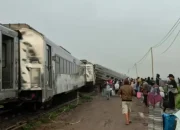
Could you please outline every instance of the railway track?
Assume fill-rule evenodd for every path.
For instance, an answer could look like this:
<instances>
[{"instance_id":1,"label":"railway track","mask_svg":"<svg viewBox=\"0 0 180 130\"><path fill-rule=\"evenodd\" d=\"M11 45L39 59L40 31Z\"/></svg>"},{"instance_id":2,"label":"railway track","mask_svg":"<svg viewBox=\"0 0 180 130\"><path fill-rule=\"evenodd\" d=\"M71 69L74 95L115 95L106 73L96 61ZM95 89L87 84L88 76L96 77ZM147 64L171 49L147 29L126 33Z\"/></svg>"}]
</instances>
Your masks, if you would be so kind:
<instances>
[{"instance_id":1,"label":"railway track","mask_svg":"<svg viewBox=\"0 0 180 130\"><path fill-rule=\"evenodd\" d=\"M49 114L54 111L56 111L65 106L70 104L75 103L77 104L78 103L80 98L78 93L77 97L65 102L58 105L54 106L53 107L46 110L42 109L36 112L29 112L15 113L18 115L15 115L12 119L12 116L7 119L2 120L0 124L0 130L17 130L26 125L27 123ZM90 93L86 93L87 95L92 94Z\"/></svg>"},{"instance_id":2,"label":"railway track","mask_svg":"<svg viewBox=\"0 0 180 130\"><path fill-rule=\"evenodd\" d=\"M62 107L77 101L79 99L75 98L77 99L74 99L70 101L65 103L52 108L46 111L42 111L37 113L30 117L27 118L29 119L25 119L24 121L24 119L20 121L16 122L16 124L12 125L9 127L5 128L5 130L16 130L26 125L27 123L37 119L43 116L59 109L59 108L63 108Z\"/></svg>"}]
</instances>

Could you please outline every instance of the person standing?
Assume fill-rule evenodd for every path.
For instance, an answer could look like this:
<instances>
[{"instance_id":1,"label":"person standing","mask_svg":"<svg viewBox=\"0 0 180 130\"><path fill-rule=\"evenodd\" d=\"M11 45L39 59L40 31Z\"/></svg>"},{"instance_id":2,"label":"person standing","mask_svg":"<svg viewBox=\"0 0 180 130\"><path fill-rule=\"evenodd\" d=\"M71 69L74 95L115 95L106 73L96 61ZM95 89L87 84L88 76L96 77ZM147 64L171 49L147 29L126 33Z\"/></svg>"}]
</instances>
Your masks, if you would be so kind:
<instances>
[{"instance_id":1,"label":"person standing","mask_svg":"<svg viewBox=\"0 0 180 130\"><path fill-rule=\"evenodd\" d=\"M122 112L125 116L126 121L126 125L130 125L128 124L131 123L130 116L132 101L133 93L134 95L133 89L129 83L128 79L125 79L124 81L124 85L120 88L119 93L122 100Z\"/></svg>"},{"instance_id":2,"label":"person standing","mask_svg":"<svg viewBox=\"0 0 180 130\"><path fill-rule=\"evenodd\" d=\"M180 78L178 78L178 83L180 87Z\"/></svg>"},{"instance_id":3,"label":"person standing","mask_svg":"<svg viewBox=\"0 0 180 130\"><path fill-rule=\"evenodd\" d=\"M110 82L107 82L105 90L105 92L107 100L109 100L110 99L111 87L109 83Z\"/></svg>"},{"instance_id":4,"label":"person standing","mask_svg":"<svg viewBox=\"0 0 180 130\"><path fill-rule=\"evenodd\" d=\"M149 90L148 92L149 88L148 90L149 86L147 82L144 82L142 87L142 91L144 98L143 103L144 101L145 106L148 107L148 101L147 100L148 94Z\"/></svg>"},{"instance_id":5,"label":"person standing","mask_svg":"<svg viewBox=\"0 0 180 130\"><path fill-rule=\"evenodd\" d=\"M149 76L147 79L147 83L150 85L151 85L151 81Z\"/></svg>"},{"instance_id":6,"label":"person standing","mask_svg":"<svg viewBox=\"0 0 180 130\"><path fill-rule=\"evenodd\" d=\"M156 76L156 83L159 87L160 78L160 75L158 73Z\"/></svg>"},{"instance_id":7,"label":"person standing","mask_svg":"<svg viewBox=\"0 0 180 130\"><path fill-rule=\"evenodd\" d=\"M154 86L155 82L153 77L151 77L151 86Z\"/></svg>"},{"instance_id":8,"label":"person standing","mask_svg":"<svg viewBox=\"0 0 180 130\"><path fill-rule=\"evenodd\" d=\"M175 78L173 74L169 74L168 79L169 77L170 82L168 84L169 89L168 87L169 97L169 108L174 110L175 108L175 97L178 92L177 88L177 84L174 78Z\"/></svg>"},{"instance_id":9,"label":"person standing","mask_svg":"<svg viewBox=\"0 0 180 130\"><path fill-rule=\"evenodd\" d=\"M115 93L116 95L119 90L120 86L119 85L119 81L117 81L115 85Z\"/></svg>"}]
</instances>

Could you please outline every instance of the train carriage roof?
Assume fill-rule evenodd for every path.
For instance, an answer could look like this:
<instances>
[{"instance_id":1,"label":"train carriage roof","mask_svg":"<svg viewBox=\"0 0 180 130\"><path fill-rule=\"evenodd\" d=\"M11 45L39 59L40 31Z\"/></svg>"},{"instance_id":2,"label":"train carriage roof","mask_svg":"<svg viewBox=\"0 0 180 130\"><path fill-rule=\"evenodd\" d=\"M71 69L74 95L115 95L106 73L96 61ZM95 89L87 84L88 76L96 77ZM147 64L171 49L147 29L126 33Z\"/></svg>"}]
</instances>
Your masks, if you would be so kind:
<instances>
[{"instance_id":1,"label":"train carriage roof","mask_svg":"<svg viewBox=\"0 0 180 130\"><path fill-rule=\"evenodd\" d=\"M73 56L72 56L70 52L63 47L56 44L50 40L43 34L35 29L29 25L25 23L11 23L9 24L3 24L3 26L7 27L13 30L18 31L23 28L27 28L34 31L35 32L42 36L45 41L49 44L57 48L58 46L60 48L70 56L74 58L75 60L76 58L76 62L80 63L81 61Z\"/></svg>"},{"instance_id":2,"label":"train carriage roof","mask_svg":"<svg viewBox=\"0 0 180 130\"><path fill-rule=\"evenodd\" d=\"M12 24L3 24L3 26L7 27L14 30L19 30L23 28L27 28L32 30L39 34L47 41L52 44L56 45L57 46L56 44L55 44L50 40L43 34L35 29L29 25L25 23L14 23ZM58 46L68 53L71 54L71 53L61 46Z\"/></svg>"}]
</instances>

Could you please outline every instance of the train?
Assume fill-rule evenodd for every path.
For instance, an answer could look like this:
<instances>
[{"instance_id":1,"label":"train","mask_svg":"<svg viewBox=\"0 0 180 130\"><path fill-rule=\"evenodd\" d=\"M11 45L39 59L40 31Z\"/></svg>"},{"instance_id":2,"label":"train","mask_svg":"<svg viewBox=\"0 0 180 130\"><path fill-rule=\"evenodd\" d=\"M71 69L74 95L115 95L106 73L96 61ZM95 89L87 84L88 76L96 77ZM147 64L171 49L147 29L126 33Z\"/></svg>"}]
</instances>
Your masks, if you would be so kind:
<instances>
[{"instance_id":1,"label":"train","mask_svg":"<svg viewBox=\"0 0 180 130\"><path fill-rule=\"evenodd\" d=\"M116 80L121 80L127 78L128 78L128 76L124 74L120 73L117 72L108 68L98 64L94 64L94 68L96 75L97 79L96 77L96 84L97 84L101 85L104 81L109 79Z\"/></svg>"},{"instance_id":2,"label":"train","mask_svg":"<svg viewBox=\"0 0 180 130\"><path fill-rule=\"evenodd\" d=\"M21 23L16 24L0 24L0 53L0 71L0 105L2 105L6 108L11 107L19 102L28 103L32 109L37 109L43 105L46 107L47 105L51 104L54 96L59 94L66 93L76 90L83 87L93 88L96 83L96 76L95 65L90 62L86 60L80 60L74 57L71 53L61 46L57 45L50 40L44 35L27 24Z\"/></svg>"}]
</instances>

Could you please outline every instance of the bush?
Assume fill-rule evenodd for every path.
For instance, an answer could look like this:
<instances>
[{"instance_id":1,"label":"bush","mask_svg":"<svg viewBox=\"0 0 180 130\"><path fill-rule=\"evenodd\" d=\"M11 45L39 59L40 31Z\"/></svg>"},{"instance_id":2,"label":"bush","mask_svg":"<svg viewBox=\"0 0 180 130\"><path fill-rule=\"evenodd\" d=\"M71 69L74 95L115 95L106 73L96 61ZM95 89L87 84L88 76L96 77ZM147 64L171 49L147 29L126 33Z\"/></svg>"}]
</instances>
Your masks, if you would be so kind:
<instances>
[{"instance_id":1,"label":"bush","mask_svg":"<svg viewBox=\"0 0 180 130\"><path fill-rule=\"evenodd\" d=\"M176 97L176 108L179 109L180 109L180 87L178 87L178 95Z\"/></svg>"}]
</instances>

